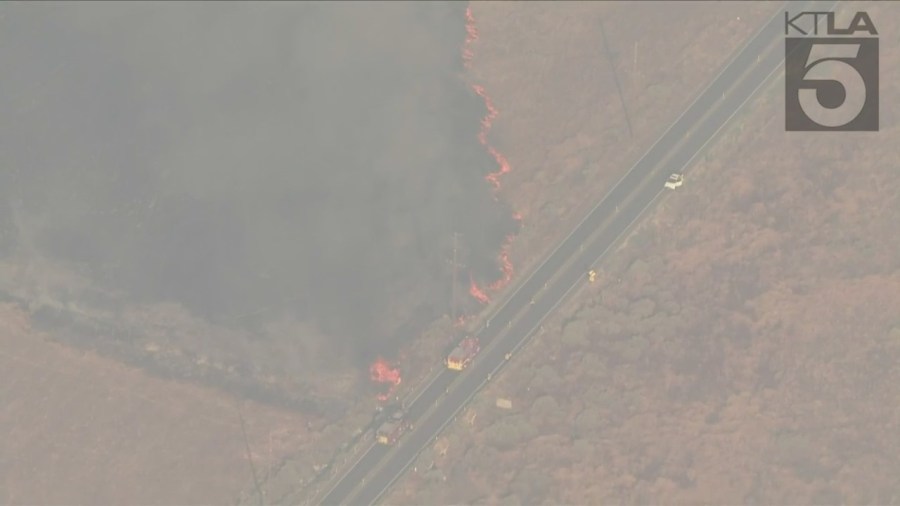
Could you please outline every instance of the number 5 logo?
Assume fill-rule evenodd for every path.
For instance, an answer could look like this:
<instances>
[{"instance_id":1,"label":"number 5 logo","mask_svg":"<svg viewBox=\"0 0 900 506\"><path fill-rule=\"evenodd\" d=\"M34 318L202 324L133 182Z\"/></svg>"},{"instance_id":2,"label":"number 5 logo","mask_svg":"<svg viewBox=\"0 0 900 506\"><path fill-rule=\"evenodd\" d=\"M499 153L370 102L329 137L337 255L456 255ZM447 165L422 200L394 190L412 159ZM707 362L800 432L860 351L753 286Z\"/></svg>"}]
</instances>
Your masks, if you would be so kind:
<instances>
[{"instance_id":1,"label":"number 5 logo","mask_svg":"<svg viewBox=\"0 0 900 506\"><path fill-rule=\"evenodd\" d=\"M878 130L878 114L877 39L807 38L786 39L786 126L789 131L837 130L842 131L869 131Z\"/></svg>"},{"instance_id":2,"label":"number 5 logo","mask_svg":"<svg viewBox=\"0 0 900 506\"><path fill-rule=\"evenodd\" d=\"M856 60L859 50L859 44L817 44L812 46L808 56L805 75L798 91L800 105L807 117L819 125L833 128L848 124L857 117L864 107L866 95L866 83L857 69L845 60ZM830 88L842 88L844 97L836 108L825 107L819 100L826 90L826 85ZM839 91L834 89L828 89L832 94ZM821 85L809 81L819 81Z\"/></svg>"}]
</instances>

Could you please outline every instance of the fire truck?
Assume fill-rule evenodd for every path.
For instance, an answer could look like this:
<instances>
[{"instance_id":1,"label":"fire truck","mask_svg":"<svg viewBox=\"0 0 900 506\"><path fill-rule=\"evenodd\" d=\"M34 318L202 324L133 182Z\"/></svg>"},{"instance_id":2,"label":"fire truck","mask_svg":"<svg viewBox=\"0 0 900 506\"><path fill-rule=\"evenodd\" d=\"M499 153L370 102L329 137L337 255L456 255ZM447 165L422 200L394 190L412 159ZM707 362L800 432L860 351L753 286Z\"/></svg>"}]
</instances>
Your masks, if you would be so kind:
<instances>
[{"instance_id":1,"label":"fire truck","mask_svg":"<svg viewBox=\"0 0 900 506\"><path fill-rule=\"evenodd\" d=\"M378 443L385 445L394 445L399 439L411 426L405 418L405 414L402 410L398 410L393 413L390 419L386 421L380 426L376 432L376 439Z\"/></svg>"},{"instance_id":2,"label":"fire truck","mask_svg":"<svg viewBox=\"0 0 900 506\"><path fill-rule=\"evenodd\" d=\"M449 369L460 371L466 368L471 362L475 356L480 350L480 345L478 339L474 337L467 337L449 354L446 360L446 364Z\"/></svg>"}]
</instances>

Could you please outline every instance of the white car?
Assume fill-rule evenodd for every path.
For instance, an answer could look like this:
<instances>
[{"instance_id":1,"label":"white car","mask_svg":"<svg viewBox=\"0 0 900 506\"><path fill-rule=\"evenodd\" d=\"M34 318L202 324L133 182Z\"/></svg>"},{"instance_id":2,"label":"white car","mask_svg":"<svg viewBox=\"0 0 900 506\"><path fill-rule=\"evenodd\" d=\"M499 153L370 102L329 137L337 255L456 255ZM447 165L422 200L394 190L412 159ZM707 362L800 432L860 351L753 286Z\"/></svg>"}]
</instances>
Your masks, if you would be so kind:
<instances>
[{"instance_id":1,"label":"white car","mask_svg":"<svg viewBox=\"0 0 900 506\"><path fill-rule=\"evenodd\" d=\"M683 184L683 175L678 173L673 173L675 174L670 175L666 183L665 182L665 187L673 190L679 187Z\"/></svg>"}]
</instances>

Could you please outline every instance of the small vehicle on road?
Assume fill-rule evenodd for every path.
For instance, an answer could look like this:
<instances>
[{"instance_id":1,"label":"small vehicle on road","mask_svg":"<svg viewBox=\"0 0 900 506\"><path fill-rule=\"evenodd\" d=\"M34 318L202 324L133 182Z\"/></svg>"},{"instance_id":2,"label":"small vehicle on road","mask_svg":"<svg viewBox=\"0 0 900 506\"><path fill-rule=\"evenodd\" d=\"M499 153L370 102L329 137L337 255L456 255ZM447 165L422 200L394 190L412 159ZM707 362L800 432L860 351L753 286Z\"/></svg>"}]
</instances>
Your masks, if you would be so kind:
<instances>
[{"instance_id":1,"label":"small vehicle on road","mask_svg":"<svg viewBox=\"0 0 900 506\"><path fill-rule=\"evenodd\" d=\"M406 414L402 410L398 410L393 413L390 419L381 425L376 432L376 439L378 443L385 445L394 445L403 434L412 427L406 419Z\"/></svg>"},{"instance_id":2,"label":"small vehicle on road","mask_svg":"<svg viewBox=\"0 0 900 506\"><path fill-rule=\"evenodd\" d=\"M682 174L678 173L672 173L669 177L665 184L665 187L673 190L681 186L682 186L684 178Z\"/></svg>"}]
</instances>

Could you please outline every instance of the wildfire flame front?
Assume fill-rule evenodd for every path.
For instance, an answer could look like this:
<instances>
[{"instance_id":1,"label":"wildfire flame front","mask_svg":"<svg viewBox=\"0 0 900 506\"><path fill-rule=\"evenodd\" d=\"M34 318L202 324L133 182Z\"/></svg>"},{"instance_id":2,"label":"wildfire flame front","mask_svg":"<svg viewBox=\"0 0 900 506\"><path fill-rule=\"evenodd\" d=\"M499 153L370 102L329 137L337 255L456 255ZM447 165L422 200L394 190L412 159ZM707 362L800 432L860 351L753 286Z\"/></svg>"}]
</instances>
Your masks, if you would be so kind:
<instances>
[{"instance_id":1,"label":"wildfire flame front","mask_svg":"<svg viewBox=\"0 0 900 506\"><path fill-rule=\"evenodd\" d=\"M499 112L483 86L477 85L472 85L472 89L484 102L487 112L481 121L481 127L477 136L479 141L493 158L499 167L497 171L486 174L485 178L494 188L496 200L497 192L501 187L500 178L511 171L510 163L505 156L488 143L488 133ZM514 268L509 253L513 235L508 235L503 245L498 258L502 275L499 279L488 285L487 289L497 293L508 285L514 274ZM467 35L463 46L462 57L465 67L470 68L474 53L471 46L477 41L479 37L471 7L466 8L466 29ZM470 274L470 295L483 304L489 303L490 299L485 290L481 288ZM521 217L520 213L514 213L513 218L521 224Z\"/></svg>"},{"instance_id":2,"label":"wildfire flame front","mask_svg":"<svg viewBox=\"0 0 900 506\"><path fill-rule=\"evenodd\" d=\"M388 383L395 386L401 384L401 376L399 370L393 367L385 360L379 357L370 367L370 376L372 381L378 383Z\"/></svg>"}]
</instances>

